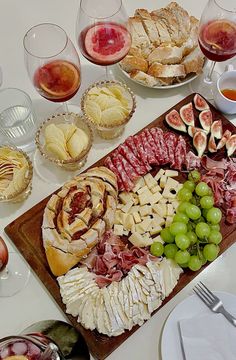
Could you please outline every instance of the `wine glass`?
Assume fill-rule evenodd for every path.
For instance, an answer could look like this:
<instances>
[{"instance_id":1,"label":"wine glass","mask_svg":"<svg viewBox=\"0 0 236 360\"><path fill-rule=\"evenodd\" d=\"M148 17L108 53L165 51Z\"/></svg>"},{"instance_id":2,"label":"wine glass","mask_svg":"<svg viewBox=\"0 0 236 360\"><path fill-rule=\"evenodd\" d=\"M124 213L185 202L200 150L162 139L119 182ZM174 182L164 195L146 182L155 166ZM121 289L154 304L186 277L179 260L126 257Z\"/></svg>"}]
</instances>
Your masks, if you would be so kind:
<instances>
[{"instance_id":1,"label":"wine glass","mask_svg":"<svg viewBox=\"0 0 236 360\"><path fill-rule=\"evenodd\" d=\"M201 50L206 57L211 63L207 73L203 74L191 83L191 89L195 92L197 92L209 99L213 99L213 85L219 75L214 70L216 62L222 62L234 57L236 54L236 3L231 0L209 0L202 14L199 25L199 32L198 39Z\"/></svg>"},{"instance_id":2,"label":"wine glass","mask_svg":"<svg viewBox=\"0 0 236 360\"><path fill-rule=\"evenodd\" d=\"M23 289L27 283L29 278L30 272L28 266L24 264L19 254L13 252L9 253L6 244L0 236L0 297L9 297L14 295Z\"/></svg>"},{"instance_id":3,"label":"wine glass","mask_svg":"<svg viewBox=\"0 0 236 360\"><path fill-rule=\"evenodd\" d=\"M127 28L127 23L128 17L126 13L121 0L100 0L95 2L94 0L81 0L76 25L76 36L81 51L85 58L91 62L98 65L105 66L106 70L105 80L113 79L113 77L109 70L108 66L117 63L127 55L131 46L131 36Z\"/></svg>"},{"instance_id":4,"label":"wine glass","mask_svg":"<svg viewBox=\"0 0 236 360\"><path fill-rule=\"evenodd\" d=\"M69 110L66 102L74 96L79 89L81 81L80 63L79 56L73 44L63 29L58 25L50 23L42 23L33 27L25 34L23 42L25 53L25 63L30 78L35 88L41 96L52 102L63 102L68 117L69 119Z\"/></svg>"}]
</instances>

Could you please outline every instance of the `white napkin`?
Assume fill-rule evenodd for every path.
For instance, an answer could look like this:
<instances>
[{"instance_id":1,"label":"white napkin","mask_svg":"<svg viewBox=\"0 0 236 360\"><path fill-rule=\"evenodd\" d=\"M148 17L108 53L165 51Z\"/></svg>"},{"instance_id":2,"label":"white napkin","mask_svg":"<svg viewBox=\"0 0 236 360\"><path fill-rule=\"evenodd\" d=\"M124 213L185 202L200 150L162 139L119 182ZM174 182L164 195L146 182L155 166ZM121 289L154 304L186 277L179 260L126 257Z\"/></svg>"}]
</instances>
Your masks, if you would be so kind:
<instances>
[{"instance_id":1,"label":"white napkin","mask_svg":"<svg viewBox=\"0 0 236 360\"><path fill-rule=\"evenodd\" d=\"M236 327L230 324L226 318L221 314L205 314L200 316L188 319L184 319L179 321L180 334L182 343L182 345L186 360L232 360L236 359Z\"/></svg>"}]
</instances>

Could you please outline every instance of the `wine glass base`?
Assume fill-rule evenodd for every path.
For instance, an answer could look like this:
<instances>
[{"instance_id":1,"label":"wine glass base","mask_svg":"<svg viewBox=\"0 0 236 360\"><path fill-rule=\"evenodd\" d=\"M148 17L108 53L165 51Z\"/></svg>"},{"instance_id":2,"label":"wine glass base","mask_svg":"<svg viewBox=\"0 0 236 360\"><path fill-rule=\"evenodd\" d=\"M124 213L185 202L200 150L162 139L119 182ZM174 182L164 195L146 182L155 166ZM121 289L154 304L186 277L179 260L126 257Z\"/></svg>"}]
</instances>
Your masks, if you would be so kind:
<instances>
[{"instance_id":1,"label":"wine glass base","mask_svg":"<svg viewBox=\"0 0 236 360\"><path fill-rule=\"evenodd\" d=\"M60 106L56 109L55 114L60 114L64 113L66 114L64 115L69 117L69 113L73 113L81 115L82 114L80 106L79 106L75 104L69 103L67 102L66 108L67 106L68 110L68 114L67 111L65 108L64 104Z\"/></svg>"},{"instance_id":2,"label":"wine glass base","mask_svg":"<svg viewBox=\"0 0 236 360\"><path fill-rule=\"evenodd\" d=\"M34 166L34 168L38 176L44 181L48 183L53 184L60 186L61 186L67 181L74 177L78 173L78 169L73 170L62 168L46 159L41 155L38 149L37 149L34 154L33 160ZM85 164L81 164L81 168L83 165Z\"/></svg>"},{"instance_id":3,"label":"wine glass base","mask_svg":"<svg viewBox=\"0 0 236 360\"><path fill-rule=\"evenodd\" d=\"M216 84L217 81L220 75L218 72L214 71L213 70L212 76L212 80L211 82L207 82L205 81L206 73L204 72L191 82L189 83L189 87L192 93L198 93L201 95L205 98L209 100L213 100L214 98L214 91Z\"/></svg>"},{"instance_id":4,"label":"wine glass base","mask_svg":"<svg viewBox=\"0 0 236 360\"><path fill-rule=\"evenodd\" d=\"M0 273L0 297L10 297L16 294L25 288L28 282L30 274L30 269L27 264L25 264L23 260L19 254L11 252L9 252L9 261L7 265L7 268Z\"/></svg>"}]
</instances>

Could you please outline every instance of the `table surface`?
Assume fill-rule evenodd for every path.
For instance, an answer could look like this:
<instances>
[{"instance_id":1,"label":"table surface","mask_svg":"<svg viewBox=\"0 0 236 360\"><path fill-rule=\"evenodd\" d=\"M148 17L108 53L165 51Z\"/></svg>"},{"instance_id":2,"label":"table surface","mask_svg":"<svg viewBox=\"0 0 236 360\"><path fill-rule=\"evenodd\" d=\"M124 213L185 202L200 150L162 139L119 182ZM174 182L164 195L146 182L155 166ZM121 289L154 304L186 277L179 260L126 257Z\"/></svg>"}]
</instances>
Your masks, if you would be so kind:
<instances>
[{"instance_id":1,"label":"table surface","mask_svg":"<svg viewBox=\"0 0 236 360\"><path fill-rule=\"evenodd\" d=\"M3 82L2 87L15 87L24 90L31 96L37 117L37 121L40 122L54 112L57 106L39 96L33 87L28 77L25 67L22 40L26 31L34 25L43 22L53 22L64 28L76 46L75 37L75 29L76 15L79 4L79 0L40 0L2 0L0 16L0 64L3 74ZM232 275L236 269L236 245L234 245L209 266L135 333L107 358L111 360L134 358L140 360L144 358L150 360L161 360L160 349L160 343L163 326L169 314L176 305L191 294L194 284L200 280L205 282L213 290L219 290L231 292L236 294L236 278ZM32 323L42 320L51 319L66 320L65 316L32 270L28 284L21 292L10 298L0 298L0 338L9 335L17 334ZM126 127L125 132L120 139L109 141L96 140L88 158L87 166L91 165L122 142L126 137L142 128L190 93L189 85L170 90L147 89L124 78L137 97L137 109L132 119ZM5 226L59 187L63 177L59 177L57 183L45 182L34 172L32 193L25 202L18 204L0 204L0 234L4 239L11 251L18 251L4 232ZM79 104L81 95L86 88L102 74L105 70L90 63L81 56L82 76L82 84L78 94L74 97L73 102ZM157 6L155 0L123 0L129 16L133 14L135 9L145 7L151 10ZM199 18L207 0L190 1L185 0L179 0L179 3L193 15ZM218 72L223 73L226 62L216 65ZM159 0L158 7L167 5L168 0ZM232 115L229 119L236 125L236 118Z\"/></svg>"}]
</instances>

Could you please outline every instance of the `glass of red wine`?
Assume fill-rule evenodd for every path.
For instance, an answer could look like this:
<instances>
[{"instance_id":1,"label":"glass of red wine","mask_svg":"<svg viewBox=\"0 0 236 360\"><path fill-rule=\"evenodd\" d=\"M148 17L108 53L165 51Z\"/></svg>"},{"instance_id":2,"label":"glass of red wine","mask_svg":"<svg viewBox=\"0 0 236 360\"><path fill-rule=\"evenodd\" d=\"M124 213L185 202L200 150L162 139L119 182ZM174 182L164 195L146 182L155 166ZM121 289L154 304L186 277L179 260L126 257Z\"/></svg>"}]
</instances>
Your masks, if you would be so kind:
<instances>
[{"instance_id":1,"label":"glass of red wine","mask_svg":"<svg viewBox=\"0 0 236 360\"><path fill-rule=\"evenodd\" d=\"M229 0L209 0L202 14L199 25L199 32L198 39L201 50L207 59L211 61L211 65L208 69L208 72L204 73L191 83L192 90L201 94L208 99L213 99L214 82L217 80L218 75L214 70L216 62L221 62L233 58L236 54L236 5L235 1Z\"/></svg>"},{"instance_id":2,"label":"glass of red wine","mask_svg":"<svg viewBox=\"0 0 236 360\"><path fill-rule=\"evenodd\" d=\"M76 25L76 35L80 49L84 57L91 62L98 65L104 66L106 70L105 80L115 79L110 71L108 66L117 63L126 56L131 46L131 36L127 28L127 23L128 17L126 13L121 0L101 0L97 1L91 0L81 0Z\"/></svg>"},{"instance_id":3,"label":"glass of red wine","mask_svg":"<svg viewBox=\"0 0 236 360\"><path fill-rule=\"evenodd\" d=\"M9 297L14 295L23 289L27 283L29 278L30 272L29 267L24 264L23 260L19 254L13 252L9 253L6 244L0 236L0 297Z\"/></svg>"},{"instance_id":4,"label":"glass of red wine","mask_svg":"<svg viewBox=\"0 0 236 360\"><path fill-rule=\"evenodd\" d=\"M25 53L25 63L30 78L35 88L41 96L52 102L64 102L65 112L69 113L67 102L69 100L76 94L80 87L81 80L80 63L79 56L73 44L63 29L58 25L50 23L42 23L33 27L25 34L23 42Z\"/></svg>"}]
</instances>

